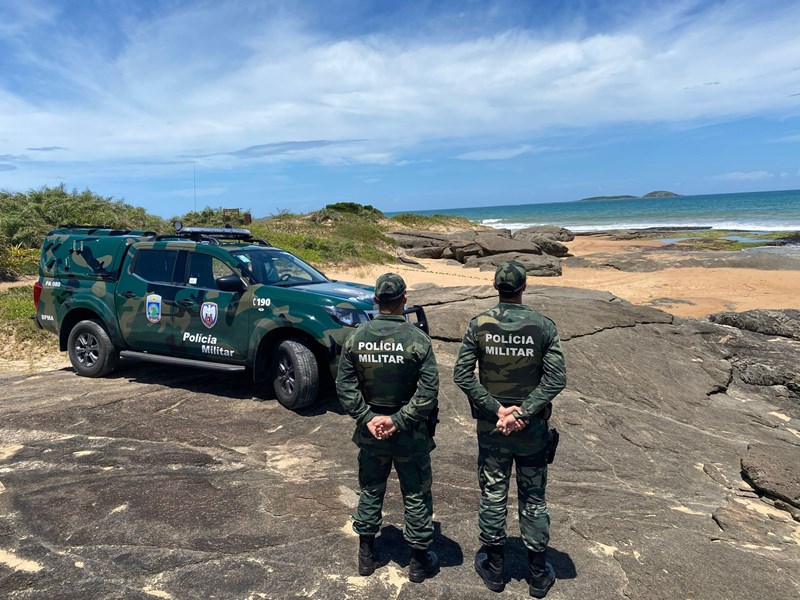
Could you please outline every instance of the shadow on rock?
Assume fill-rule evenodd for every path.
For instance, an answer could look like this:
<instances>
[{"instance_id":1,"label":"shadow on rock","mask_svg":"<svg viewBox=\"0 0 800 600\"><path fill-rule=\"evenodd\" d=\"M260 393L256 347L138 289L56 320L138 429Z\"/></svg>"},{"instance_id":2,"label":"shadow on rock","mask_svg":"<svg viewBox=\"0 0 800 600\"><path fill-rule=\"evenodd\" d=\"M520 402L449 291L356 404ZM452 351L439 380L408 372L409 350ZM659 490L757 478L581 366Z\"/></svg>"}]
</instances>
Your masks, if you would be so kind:
<instances>
[{"instance_id":1,"label":"shadow on rock","mask_svg":"<svg viewBox=\"0 0 800 600\"><path fill-rule=\"evenodd\" d=\"M131 382L163 386L195 393L207 393L234 400L277 401L271 382L253 382L249 373L241 371L228 372L185 366L176 367L130 357L123 357L116 371L104 378L108 379L127 380ZM299 416L312 417L327 413L344 414L335 394L332 384L324 381L318 401L306 408L293 411ZM65 371L74 371L70 366Z\"/></svg>"},{"instance_id":2,"label":"shadow on rock","mask_svg":"<svg viewBox=\"0 0 800 600\"><path fill-rule=\"evenodd\" d=\"M409 566L411 555L410 550L403 537L402 531L392 524L382 529L376 541L376 547L379 566L384 566L390 562L394 562L399 566L404 568ZM440 522L434 522L434 539L430 548L438 555L441 568L454 567L463 564L464 560L460 545L450 538L441 534L441 526Z\"/></svg>"},{"instance_id":3,"label":"shadow on rock","mask_svg":"<svg viewBox=\"0 0 800 600\"><path fill-rule=\"evenodd\" d=\"M506 581L513 580L525 580L528 574L527 550L520 537L511 537L507 538L505 556L506 560L505 567ZM553 547L547 547L547 561L552 565L557 579L575 579L577 575L576 567L570 555Z\"/></svg>"}]
</instances>

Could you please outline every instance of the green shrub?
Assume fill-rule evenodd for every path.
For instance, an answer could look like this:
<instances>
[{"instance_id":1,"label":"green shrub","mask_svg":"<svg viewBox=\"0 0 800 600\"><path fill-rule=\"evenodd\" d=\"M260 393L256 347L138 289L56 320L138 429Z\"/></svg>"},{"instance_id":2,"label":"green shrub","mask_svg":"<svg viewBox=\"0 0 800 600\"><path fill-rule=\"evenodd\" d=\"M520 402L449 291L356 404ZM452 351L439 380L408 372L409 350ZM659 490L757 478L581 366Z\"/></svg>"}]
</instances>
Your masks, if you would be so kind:
<instances>
[{"instance_id":1,"label":"green shrub","mask_svg":"<svg viewBox=\"0 0 800 600\"><path fill-rule=\"evenodd\" d=\"M423 230L432 229L441 227L470 229L476 226L476 223L463 217L458 216L438 214L430 215L425 215L413 213L403 213L390 217L388 220L404 227Z\"/></svg>"},{"instance_id":2,"label":"green shrub","mask_svg":"<svg viewBox=\"0 0 800 600\"><path fill-rule=\"evenodd\" d=\"M166 225L163 219L149 214L143 208L132 206L120 200L101 196L87 189L80 193L74 189L69 193L63 184L56 187L45 187L30 190L26 193L17 193L6 191L0 191L0 232L9 245L25 248L39 248L45 234L52 229L65 224L102 225L122 229L164 230Z\"/></svg>"},{"instance_id":3,"label":"green shrub","mask_svg":"<svg viewBox=\"0 0 800 600\"><path fill-rule=\"evenodd\" d=\"M4 323L3 335L12 337L15 342L31 342L44 345L51 344L53 339L51 334L39 329L31 317L35 314L35 308L33 302L33 286L19 286L0 292L0 322Z\"/></svg>"},{"instance_id":4,"label":"green shrub","mask_svg":"<svg viewBox=\"0 0 800 600\"><path fill-rule=\"evenodd\" d=\"M0 240L0 281L10 281L15 279L20 275L13 269L12 259L10 249L7 244Z\"/></svg>"},{"instance_id":5,"label":"green shrub","mask_svg":"<svg viewBox=\"0 0 800 600\"><path fill-rule=\"evenodd\" d=\"M323 223L330 221L336 222L345 220L356 217L370 221L375 222L385 218L382 212L370 205L363 205L351 202L340 202L326 205L323 209L311 214L311 220L316 222Z\"/></svg>"},{"instance_id":6,"label":"green shrub","mask_svg":"<svg viewBox=\"0 0 800 600\"><path fill-rule=\"evenodd\" d=\"M298 215L282 211L276 215L255 221L249 227L254 236L265 239L274 245L290 251L309 263L322 267L333 264L355 265L371 263L394 262L394 242L383 234L385 227L373 219L378 211L372 207L356 208L362 206L352 203L342 203L334 206L345 206L345 211L334 211L336 218L322 221L318 219L319 212L308 215Z\"/></svg>"},{"instance_id":7,"label":"green shrub","mask_svg":"<svg viewBox=\"0 0 800 600\"><path fill-rule=\"evenodd\" d=\"M229 225L234 228L247 227L245 220L245 214L249 214L249 212L230 213L225 214L222 208L215 209L210 207L206 207L199 211L191 211L179 217L173 217L170 221L180 220L184 226L201 227L224 227Z\"/></svg>"}]
</instances>

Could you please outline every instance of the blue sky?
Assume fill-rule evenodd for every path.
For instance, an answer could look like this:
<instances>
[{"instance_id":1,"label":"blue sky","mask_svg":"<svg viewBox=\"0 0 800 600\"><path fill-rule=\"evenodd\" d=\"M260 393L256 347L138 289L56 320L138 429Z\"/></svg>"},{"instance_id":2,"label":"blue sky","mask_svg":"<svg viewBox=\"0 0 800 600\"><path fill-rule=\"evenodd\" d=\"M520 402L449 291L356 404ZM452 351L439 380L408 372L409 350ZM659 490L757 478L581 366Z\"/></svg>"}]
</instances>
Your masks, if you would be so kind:
<instances>
[{"instance_id":1,"label":"blue sky","mask_svg":"<svg viewBox=\"0 0 800 600\"><path fill-rule=\"evenodd\" d=\"M357 201L390 211L562 201L603 194L642 194L658 188L689 194L800 188L800 2L435 1L220 1L9 0L0 3L0 189L19 191L59 183L120 198L168 217L202 206L250 208L259 217L285 209L304 213L334 201Z\"/></svg>"}]
</instances>

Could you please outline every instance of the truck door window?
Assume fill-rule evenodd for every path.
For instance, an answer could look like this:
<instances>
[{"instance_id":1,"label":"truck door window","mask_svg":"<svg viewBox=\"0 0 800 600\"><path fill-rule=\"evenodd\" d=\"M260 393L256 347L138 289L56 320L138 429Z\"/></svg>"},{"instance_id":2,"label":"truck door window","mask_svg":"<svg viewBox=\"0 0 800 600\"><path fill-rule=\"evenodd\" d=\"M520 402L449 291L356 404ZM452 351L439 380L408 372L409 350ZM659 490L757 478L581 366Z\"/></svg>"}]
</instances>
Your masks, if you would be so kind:
<instances>
[{"instance_id":1,"label":"truck door window","mask_svg":"<svg viewBox=\"0 0 800 600\"><path fill-rule=\"evenodd\" d=\"M215 278L234 274L234 271L227 265L220 260L210 255L198 252L192 252L189 256L187 278L187 286L208 289L217 289Z\"/></svg>"},{"instance_id":2,"label":"truck door window","mask_svg":"<svg viewBox=\"0 0 800 600\"><path fill-rule=\"evenodd\" d=\"M145 250L140 250L136 258L134 269L134 274L149 282L165 283L169 283L173 281L173 274L178 252L171 250Z\"/></svg>"}]
</instances>

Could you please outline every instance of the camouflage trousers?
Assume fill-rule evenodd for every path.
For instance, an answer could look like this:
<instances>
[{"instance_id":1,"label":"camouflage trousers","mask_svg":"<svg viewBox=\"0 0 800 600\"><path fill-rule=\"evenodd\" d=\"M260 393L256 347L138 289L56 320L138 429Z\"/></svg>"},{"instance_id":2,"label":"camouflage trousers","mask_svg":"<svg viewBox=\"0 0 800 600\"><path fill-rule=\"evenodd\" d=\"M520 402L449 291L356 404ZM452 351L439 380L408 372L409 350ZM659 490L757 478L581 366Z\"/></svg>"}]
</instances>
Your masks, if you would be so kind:
<instances>
[{"instance_id":1,"label":"camouflage trousers","mask_svg":"<svg viewBox=\"0 0 800 600\"><path fill-rule=\"evenodd\" d=\"M404 505L404 521L403 536L412 548L424 549L430 545L434 531L431 485L432 477L430 454L424 454L413 456L398 456L376 455L361 448L358 456L360 493L359 503L353 516L354 520L353 530L360 535L376 535L382 523L382 508L389 475L393 463L398 476Z\"/></svg>"},{"instance_id":2,"label":"camouflage trousers","mask_svg":"<svg viewBox=\"0 0 800 600\"><path fill-rule=\"evenodd\" d=\"M550 518L545 500L545 492L547 477L547 467L544 450L528 456L516 455L510 452L495 448L479 447L478 464L478 474L481 496L478 520L480 543L488 545L499 545L504 543L507 537L506 532L507 504L512 463L516 463L516 472L519 516L521 535L524 544L530 551L544 551L549 541Z\"/></svg>"}]
</instances>

